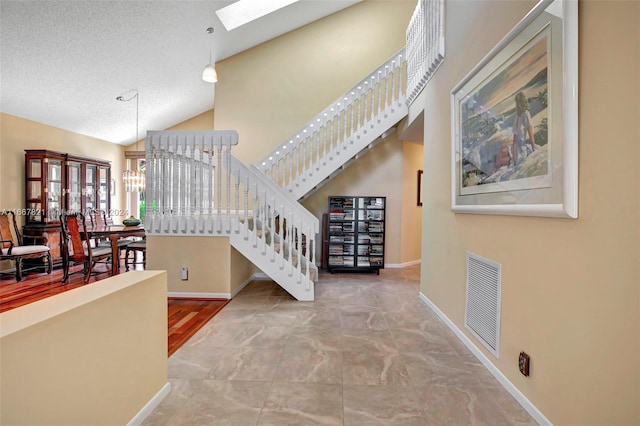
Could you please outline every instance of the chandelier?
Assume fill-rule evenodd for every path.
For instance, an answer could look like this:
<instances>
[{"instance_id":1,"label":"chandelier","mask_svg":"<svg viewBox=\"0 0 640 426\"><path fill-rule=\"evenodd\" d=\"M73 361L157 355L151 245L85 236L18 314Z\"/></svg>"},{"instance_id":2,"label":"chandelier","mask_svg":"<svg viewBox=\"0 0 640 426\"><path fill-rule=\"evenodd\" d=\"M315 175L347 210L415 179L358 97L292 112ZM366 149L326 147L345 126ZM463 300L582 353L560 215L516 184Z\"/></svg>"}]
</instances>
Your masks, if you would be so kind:
<instances>
[{"instance_id":1,"label":"chandelier","mask_svg":"<svg viewBox=\"0 0 640 426\"><path fill-rule=\"evenodd\" d=\"M125 170L123 173L123 181L126 192L142 192L145 188L145 173L138 170L138 158L134 159L136 166L134 170ZM139 131L138 127L139 123L139 93L135 89L133 95L127 98L121 95L115 99L119 101L126 102L136 99L136 129L135 136L136 146L135 157L141 157L140 153L138 150L138 138Z\"/></svg>"}]
</instances>

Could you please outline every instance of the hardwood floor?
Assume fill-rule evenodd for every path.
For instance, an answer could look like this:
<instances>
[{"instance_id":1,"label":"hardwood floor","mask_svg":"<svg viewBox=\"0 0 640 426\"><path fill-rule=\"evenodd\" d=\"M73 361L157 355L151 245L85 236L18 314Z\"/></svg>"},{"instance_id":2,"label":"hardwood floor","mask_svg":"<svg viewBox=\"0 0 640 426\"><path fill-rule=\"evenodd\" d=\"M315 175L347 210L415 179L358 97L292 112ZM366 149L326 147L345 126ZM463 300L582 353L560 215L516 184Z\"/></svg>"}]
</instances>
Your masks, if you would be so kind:
<instances>
[{"instance_id":1,"label":"hardwood floor","mask_svg":"<svg viewBox=\"0 0 640 426\"><path fill-rule=\"evenodd\" d=\"M14 308L46 298L84 285L82 274L77 274L71 275L68 284L60 283L63 275L61 268L53 271L51 275L44 273L38 273L32 272L24 276L22 282L16 282L14 277L7 275L2 275L0 279L0 312L4 312ZM98 275L92 276L88 285L101 279L107 278L109 275L108 271L100 264L96 269L105 272ZM81 266L71 268L71 272L81 269Z\"/></svg>"},{"instance_id":2,"label":"hardwood floor","mask_svg":"<svg viewBox=\"0 0 640 426\"><path fill-rule=\"evenodd\" d=\"M98 281L109 277L108 270L100 264L97 269L101 274L91 277L88 284L84 284L82 274L71 275L68 284L61 284L62 272L59 268L50 275L32 272L26 275L21 282L16 282L14 277L4 275L0 277L0 312L4 312L36 301ZM230 301L226 299L198 299L168 298L168 355L169 357ZM72 268L72 272L81 268L81 267Z\"/></svg>"},{"instance_id":3,"label":"hardwood floor","mask_svg":"<svg viewBox=\"0 0 640 426\"><path fill-rule=\"evenodd\" d=\"M203 326L231 300L225 299L191 299L169 298L168 309L168 355L170 356Z\"/></svg>"}]
</instances>

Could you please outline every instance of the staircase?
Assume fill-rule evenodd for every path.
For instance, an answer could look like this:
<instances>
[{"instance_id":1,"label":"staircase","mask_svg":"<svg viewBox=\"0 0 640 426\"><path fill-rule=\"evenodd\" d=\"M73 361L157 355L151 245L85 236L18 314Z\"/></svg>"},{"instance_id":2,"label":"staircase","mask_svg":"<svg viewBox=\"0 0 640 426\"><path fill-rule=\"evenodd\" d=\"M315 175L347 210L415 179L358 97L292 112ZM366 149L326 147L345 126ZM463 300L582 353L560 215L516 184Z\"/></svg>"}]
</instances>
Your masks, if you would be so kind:
<instances>
[{"instance_id":1,"label":"staircase","mask_svg":"<svg viewBox=\"0 0 640 426\"><path fill-rule=\"evenodd\" d=\"M296 199L301 200L307 197L327 182L366 151L371 149L385 137L408 113L406 98L406 68L405 49L402 49L353 87L338 98L325 109L267 155L256 167Z\"/></svg>"},{"instance_id":2,"label":"staircase","mask_svg":"<svg viewBox=\"0 0 640 426\"><path fill-rule=\"evenodd\" d=\"M146 140L146 206L145 229L149 235L194 236L227 236L233 247L298 300L314 301L314 284L318 275L315 250L320 221L299 203L385 137L408 113L405 94L406 80L406 63L403 49L344 94L273 151L257 165L246 166L231 154L232 147L238 143L238 133L233 131L149 131Z\"/></svg>"}]
</instances>

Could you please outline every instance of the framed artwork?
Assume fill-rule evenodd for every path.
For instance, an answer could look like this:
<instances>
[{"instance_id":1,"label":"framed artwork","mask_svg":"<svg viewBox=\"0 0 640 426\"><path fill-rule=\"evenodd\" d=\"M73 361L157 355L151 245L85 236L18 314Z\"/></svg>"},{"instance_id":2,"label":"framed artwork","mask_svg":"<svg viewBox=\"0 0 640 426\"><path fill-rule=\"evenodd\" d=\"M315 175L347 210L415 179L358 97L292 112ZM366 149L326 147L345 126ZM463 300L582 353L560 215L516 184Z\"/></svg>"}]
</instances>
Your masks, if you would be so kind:
<instances>
[{"instance_id":1,"label":"framed artwork","mask_svg":"<svg viewBox=\"0 0 640 426\"><path fill-rule=\"evenodd\" d=\"M423 205L422 200L422 184L423 170L418 170L417 175L417 206L421 206Z\"/></svg>"},{"instance_id":2,"label":"framed artwork","mask_svg":"<svg viewBox=\"0 0 640 426\"><path fill-rule=\"evenodd\" d=\"M577 218L578 170L578 68L577 0L542 0L488 53L452 91L452 211L462 213L496 214Z\"/></svg>"}]
</instances>

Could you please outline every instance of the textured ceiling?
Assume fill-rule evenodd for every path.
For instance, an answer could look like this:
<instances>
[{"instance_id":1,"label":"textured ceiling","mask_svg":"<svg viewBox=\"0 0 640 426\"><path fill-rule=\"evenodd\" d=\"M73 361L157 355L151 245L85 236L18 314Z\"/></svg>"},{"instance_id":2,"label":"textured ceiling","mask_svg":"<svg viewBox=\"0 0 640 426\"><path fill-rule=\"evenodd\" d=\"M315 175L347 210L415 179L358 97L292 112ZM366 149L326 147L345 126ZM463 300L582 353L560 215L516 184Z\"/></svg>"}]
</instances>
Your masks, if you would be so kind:
<instances>
[{"instance_id":1,"label":"textured ceiling","mask_svg":"<svg viewBox=\"0 0 640 426\"><path fill-rule=\"evenodd\" d=\"M213 25L213 59L218 61L352 5L361 0L304 0L229 32L224 28L214 12L234 1L100 1L94 0L72 1L20 1L1 0L0 8L0 111L9 114L118 144L133 144L136 130L136 102L118 102L116 96L130 95L135 88L139 91L139 135L144 136L147 130L162 130L213 108L215 86L201 81L202 70L208 62L211 37L205 30Z\"/></svg>"}]
</instances>

